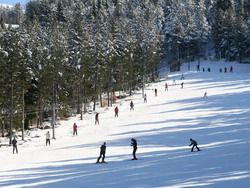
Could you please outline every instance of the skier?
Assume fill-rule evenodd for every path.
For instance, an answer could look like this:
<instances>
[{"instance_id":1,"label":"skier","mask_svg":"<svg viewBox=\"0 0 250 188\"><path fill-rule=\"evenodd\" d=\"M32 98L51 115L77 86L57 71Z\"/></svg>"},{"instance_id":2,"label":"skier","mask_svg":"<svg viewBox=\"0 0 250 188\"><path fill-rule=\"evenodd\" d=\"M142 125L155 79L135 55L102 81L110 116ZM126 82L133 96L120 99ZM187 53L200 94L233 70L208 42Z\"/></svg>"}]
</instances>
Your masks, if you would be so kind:
<instances>
[{"instance_id":1,"label":"skier","mask_svg":"<svg viewBox=\"0 0 250 188\"><path fill-rule=\"evenodd\" d=\"M137 160L136 155L137 147L137 143L136 139L132 138L131 141L131 146L133 146L133 154L132 152L133 156L133 159L131 160Z\"/></svg>"},{"instance_id":2,"label":"skier","mask_svg":"<svg viewBox=\"0 0 250 188\"><path fill-rule=\"evenodd\" d=\"M220 74L222 72L222 68L220 68L219 70Z\"/></svg>"},{"instance_id":3,"label":"skier","mask_svg":"<svg viewBox=\"0 0 250 188\"><path fill-rule=\"evenodd\" d=\"M181 84L181 88L183 89L184 83L183 81Z\"/></svg>"},{"instance_id":4,"label":"skier","mask_svg":"<svg viewBox=\"0 0 250 188\"><path fill-rule=\"evenodd\" d=\"M212 70L209 68L206 70L209 72Z\"/></svg>"},{"instance_id":5,"label":"skier","mask_svg":"<svg viewBox=\"0 0 250 188\"><path fill-rule=\"evenodd\" d=\"M147 103L147 96L148 95L144 94L144 103Z\"/></svg>"},{"instance_id":6,"label":"skier","mask_svg":"<svg viewBox=\"0 0 250 188\"><path fill-rule=\"evenodd\" d=\"M106 142L104 142L102 146L101 144L100 151L100 155L97 160L97 163L99 163L99 162L102 157L102 163L105 163L104 158L105 160L106 146Z\"/></svg>"},{"instance_id":7,"label":"skier","mask_svg":"<svg viewBox=\"0 0 250 188\"><path fill-rule=\"evenodd\" d=\"M205 68L201 69L204 71L202 72L205 72Z\"/></svg>"},{"instance_id":8,"label":"skier","mask_svg":"<svg viewBox=\"0 0 250 188\"><path fill-rule=\"evenodd\" d=\"M130 111L133 110L134 110L134 104L132 100L130 103Z\"/></svg>"},{"instance_id":9,"label":"skier","mask_svg":"<svg viewBox=\"0 0 250 188\"><path fill-rule=\"evenodd\" d=\"M76 135L77 135L77 126L75 122L73 125L73 136Z\"/></svg>"},{"instance_id":10,"label":"skier","mask_svg":"<svg viewBox=\"0 0 250 188\"><path fill-rule=\"evenodd\" d=\"M155 95L156 97L157 95L157 89L156 88L154 89Z\"/></svg>"},{"instance_id":11,"label":"skier","mask_svg":"<svg viewBox=\"0 0 250 188\"><path fill-rule=\"evenodd\" d=\"M48 143L50 146L50 134L49 130L46 134L46 147Z\"/></svg>"},{"instance_id":12,"label":"skier","mask_svg":"<svg viewBox=\"0 0 250 188\"><path fill-rule=\"evenodd\" d=\"M96 113L95 118L95 125L98 124L99 126L99 113Z\"/></svg>"},{"instance_id":13,"label":"skier","mask_svg":"<svg viewBox=\"0 0 250 188\"><path fill-rule=\"evenodd\" d=\"M204 98L207 98L207 92L204 93Z\"/></svg>"},{"instance_id":14,"label":"skier","mask_svg":"<svg viewBox=\"0 0 250 188\"><path fill-rule=\"evenodd\" d=\"M196 147L198 151L200 151L199 147L196 145L198 145L197 141L196 141L191 138L190 137L191 144L188 146L192 146L191 152L193 152L194 147Z\"/></svg>"},{"instance_id":15,"label":"skier","mask_svg":"<svg viewBox=\"0 0 250 188\"><path fill-rule=\"evenodd\" d=\"M116 105L114 112L115 110L115 117L118 117L118 114L119 110L117 106Z\"/></svg>"},{"instance_id":16,"label":"skier","mask_svg":"<svg viewBox=\"0 0 250 188\"><path fill-rule=\"evenodd\" d=\"M200 71L200 65L198 63L197 67L197 71Z\"/></svg>"},{"instance_id":17,"label":"skier","mask_svg":"<svg viewBox=\"0 0 250 188\"><path fill-rule=\"evenodd\" d=\"M227 71L227 67L224 68L224 73L228 72Z\"/></svg>"},{"instance_id":18,"label":"skier","mask_svg":"<svg viewBox=\"0 0 250 188\"><path fill-rule=\"evenodd\" d=\"M165 91L168 91L168 85L166 81L165 86Z\"/></svg>"},{"instance_id":19,"label":"skier","mask_svg":"<svg viewBox=\"0 0 250 188\"><path fill-rule=\"evenodd\" d=\"M233 70L233 66L230 67L230 71L232 74Z\"/></svg>"},{"instance_id":20,"label":"skier","mask_svg":"<svg viewBox=\"0 0 250 188\"><path fill-rule=\"evenodd\" d=\"M12 141L13 149L13 155L15 152L15 150L17 154L18 152L17 145L17 141L15 137L14 138Z\"/></svg>"}]
</instances>

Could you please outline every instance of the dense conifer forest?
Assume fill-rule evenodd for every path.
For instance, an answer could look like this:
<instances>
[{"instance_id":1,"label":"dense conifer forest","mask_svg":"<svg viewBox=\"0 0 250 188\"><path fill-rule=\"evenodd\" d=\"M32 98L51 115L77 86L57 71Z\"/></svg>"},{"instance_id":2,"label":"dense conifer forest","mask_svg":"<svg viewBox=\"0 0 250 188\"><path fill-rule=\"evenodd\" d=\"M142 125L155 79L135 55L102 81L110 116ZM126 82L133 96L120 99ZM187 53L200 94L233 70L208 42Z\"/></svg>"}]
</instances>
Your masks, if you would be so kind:
<instances>
[{"instance_id":1,"label":"dense conifer forest","mask_svg":"<svg viewBox=\"0 0 250 188\"><path fill-rule=\"evenodd\" d=\"M95 111L96 105L111 106L115 97L115 91L132 94L133 90L144 88L145 83L156 81L159 67L166 66L173 62L181 63L186 61L197 60L201 58L222 58L229 61L237 61L241 62L249 59L250 33L250 1L246 0L114 0L34 0L27 3L24 12L19 4L9 8L1 8L0 15L0 117L2 136L6 135L8 131L14 128L21 129L23 124L26 129L32 126L42 127L44 120L56 119L68 117L73 113L83 114L89 110ZM91 102L93 109L88 109Z\"/></svg>"}]
</instances>

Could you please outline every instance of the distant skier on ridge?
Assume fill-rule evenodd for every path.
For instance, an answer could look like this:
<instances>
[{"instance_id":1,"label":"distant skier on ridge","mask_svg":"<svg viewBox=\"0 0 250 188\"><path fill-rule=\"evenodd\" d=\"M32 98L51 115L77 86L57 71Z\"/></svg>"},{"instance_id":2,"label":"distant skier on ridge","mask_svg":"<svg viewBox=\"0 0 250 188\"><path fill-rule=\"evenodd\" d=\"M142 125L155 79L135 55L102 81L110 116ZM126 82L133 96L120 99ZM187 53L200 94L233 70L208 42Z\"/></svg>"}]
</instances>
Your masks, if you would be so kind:
<instances>
[{"instance_id":1,"label":"distant skier on ridge","mask_svg":"<svg viewBox=\"0 0 250 188\"><path fill-rule=\"evenodd\" d=\"M157 95L157 89L156 88L154 89L155 95L156 97Z\"/></svg>"},{"instance_id":2,"label":"distant skier on ridge","mask_svg":"<svg viewBox=\"0 0 250 188\"><path fill-rule=\"evenodd\" d=\"M166 81L165 86L165 91L168 91L168 83Z\"/></svg>"},{"instance_id":3,"label":"distant skier on ridge","mask_svg":"<svg viewBox=\"0 0 250 188\"><path fill-rule=\"evenodd\" d=\"M98 124L99 126L99 113L97 112L95 116L95 125Z\"/></svg>"},{"instance_id":4,"label":"distant skier on ridge","mask_svg":"<svg viewBox=\"0 0 250 188\"><path fill-rule=\"evenodd\" d=\"M132 100L130 103L130 111L133 110L134 110L134 104Z\"/></svg>"},{"instance_id":5,"label":"distant skier on ridge","mask_svg":"<svg viewBox=\"0 0 250 188\"><path fill-rule=\"evenodd\" d=\"M14 138L12 141L13 149L13 155L15 152L18 153L17 145L17 141L15 137Z\"/></svg>"},{"instance_id":6,"label":"distant skier on ridge","mask_svg":"<svg viewBox=\"0 0 250 188\"><path fill-rule=\"evenodd\" d=\"M50 146L50 139L51 135L50 137L50 133L51 132L47 131L46 136L46 147L49 143Z\"/></svg>"},{"instance_id":7,"label":"distant skier on ridge","mask_svg":"<svg viewBox=\"0 0 250 188\"><path fill-rule=\"evenodd\" d=\"M76 135L77 135L77 126L75 122L73 125L73 136Z\"/></svg>"},{"instance_id":8,"label":"distant skier on ridge","mask_svg":"<svg viewBox=\"0 0 250 188\"><path fill-rule=\"evenodd\" d=\"M119 110L117 106L116 106L114 110L115 112L115 117L118 117L118 114Z\"/></svg>"},{"instance_id":9,"label":"distant skier on ridge","mask_svg":"<svg viewBox=\"0 0 250 188\"><path fill-rule=\"evenodd\" d=\"M147 96L148 95L144 94L144 103L147 103Z\"/></svg>"}]
</instances>

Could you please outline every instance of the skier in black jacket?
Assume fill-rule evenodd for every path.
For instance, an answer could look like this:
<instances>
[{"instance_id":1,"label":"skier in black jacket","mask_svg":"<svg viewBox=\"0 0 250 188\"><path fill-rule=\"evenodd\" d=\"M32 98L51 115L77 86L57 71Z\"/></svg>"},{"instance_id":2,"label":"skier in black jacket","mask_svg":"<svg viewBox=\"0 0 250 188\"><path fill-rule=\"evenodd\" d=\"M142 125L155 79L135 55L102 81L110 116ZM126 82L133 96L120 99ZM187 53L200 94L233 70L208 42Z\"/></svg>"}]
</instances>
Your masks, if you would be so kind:
<instances>
[{"instance_id":1,"label":"skier in black jacket","mask_svg":"<svg viewBox=\"0 0 250 188\"><path fill-rule=\"evenodd\" d=\"M12 141L13 149L13 155L15 152L18 153L17 145L17 141L15 137L14 138Z\"/></svg>"},{"instance_id":2,"label":"skier in black jacket","mask_svg":"<svg viewBox=\"0 0 250 188\"><path fill-rule=\"evenodd\" d=\"M133 110L134 110L134 104L132 100L130 103L130 111Z\"/></svg>"},{"instance_id":3,"label":"skier in black jacket","mask_svg":"<svg viewBox=\"0 0 250 188\"><path fill-rule=\"evenodd\" d=\"M106 142L104 142L102 146L101 144L100 151L100 155L97 160L97 163L99 163L99 162L102 157L102 163L105 163L104 158L105 160L106 146Z\"/></svg>"},{"instance_id":4,"label":"skier in black jacket","mask_svg":"<svg viewBox=\"0 0 250 188\"><path fill-rule=\"evenodd\" d=\"M137 143L136 139L132 138L131 141L131 146L133 146L133 159L131 160L137 160L136 155L137 147Z\"/></svg>"},{"instance_id":5,"label":"skier in black jacket","mask_svg":"<svg viewBox=\"0 0 250 188\"><path fill-rule=\"evenodd\" d=\"M191 138L190 137L191 144L188 146L193 146L191 150L192 153L195 146L199 152L200 151L199 147L196 145L198 145L197 141L196 141Z\"/></svg>"},{"instance_id":6,"label":"skier in black jacket","mask_svg":"<svg viewBox=\"0 0 250 188\"><path fill-rule=\"evenodd\" d=\"M96 113L95 118L95 125L98 124L99 126L99 113Z\"/></svg>"}]
</instances>

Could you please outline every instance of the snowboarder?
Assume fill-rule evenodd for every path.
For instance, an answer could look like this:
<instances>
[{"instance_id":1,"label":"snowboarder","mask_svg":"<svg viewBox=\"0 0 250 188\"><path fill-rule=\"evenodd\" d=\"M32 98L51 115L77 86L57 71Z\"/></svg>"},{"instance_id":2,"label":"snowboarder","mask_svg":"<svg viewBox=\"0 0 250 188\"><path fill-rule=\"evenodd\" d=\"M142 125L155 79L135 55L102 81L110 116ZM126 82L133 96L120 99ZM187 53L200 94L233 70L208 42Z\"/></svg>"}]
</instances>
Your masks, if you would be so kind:
<instances>
[{"instance_id":1,"label":"snowboarder","mask_svg":"<svg viewBox=\"0 0 250 188\"><path fill-rule=\"evenodd\" d=\"M48 143L50 146L50 134L49 130L46 134L46 147Z\"/></svg>"},{"instance_id":2,"label":"snowboarder","mask_svg":"<svg viewBox=\"0 0 250 188\"><path fill-rule=\"evenodd\" d=\"M104 142L102 146L101 144L100 151L100 155L97 160L97 163L99 163L99 162L102 157L102 163L105 163L104 158L105 160L106 146L106 142Z\"/></svg>"},{"instance_id":3,"label":"snowboarder","mask_svg":"<svg viewBox=\"0 0 250 188\"><path fill-rule=\"evenodd\" d=\"M147 103L147 96L148 95L144 94L144 103Z\"/></svg>"},{"instance_id":4,"label":"snowboarder","mask_svg":"<svg viewBox=\"0 0 250 188\"><path fill-rule=\"evenodd\" d=\"M157 95L157 89L156 88L154 89L155 95L156 97Z\"/></svg>"},{"instance_id":5,"label":"snowboarder","mask_svg":"<svg viewBox=\"0 0 250 188\"><path fill-rule=\"evenodd\" d=\"M99 113L97 112L95 116L95 125L98 124L99 126Z\"/></svg>"},{"instance_id":6,"label":"snowboarder","mask_svg":"<svg viewBox=\"0 0 250 188\"><path fill-rule=\"evenodd\" d=\"M165 86L165 91L168 91L168 85L166 81Z\"/></svg>"},{"instance_id":7,"label":"snowboarder","mask_svg":"<svg viewBox=\"0 0 250 188\"><path fill-rule=\"evenodd\" d=\"M199 147L196 145L198 145L197 141L196 141L191 138L190 139L191 144L188 146L192 146L191 152L193 152L194 147L196 147L198 151L200 151Z\"/></svg>"},{"instance_id":8,"label":"snowboarder","mask_svg":"<svg viewBox=\"0 0 250 188\"><path fill-rule=\"evenodd\" d=\"M77 126L75 122L73 125L73 136L76 135L77 135Z\"/></svg>"},{"instance_id":9,"label":"snowboarder","mask_svg":"<svg viewBox=\"0 0 250 188\"><path fill-rule=\"evenodd\" d=\"M18 153L17 145L17 141L15 137L14 138L12 141L13 149L13 155L15 152Z\"/></svg>"},{"instance_id":10,"label":"snowboarder","mask_svg":"<svg viewBox=\"0 0 250 188\"><path fill-rule=\"evenodd\" d=\"M117 106L116 105L114 112L115 110L115 117L118 117L118 114L119 110Z\"/></svg>"},{"instance_id":11,"label":"snowboarder","mask_svg":"<svg viewBox=\"0 0 250 188\"><path fill-rule=\"evenodd\" d=\"M184 86L184 82L181 83L181 87L183 90Z\"/></svg>"},{"instance_id":12,"label":"snowboarder","mask_svg":"<svg viewBox=\"0 0 250 188\"><path fill-rule=\"evenodd\" d=\"M130 103L130 111L133 110L134 110L134 104L132 100Z\"/></svg>"},{"instance_id":13,"label":"snowboarder","mask_svg":"<svg viewBox=\"0 0 250 188\"><path fill-rule=\"evenodd\" d=\"M232 74L233 70L233 66L230 67L230 71Z\"/></svg>"},{"instance_id":14,"label":"snowboarder","mask_svg":"<svg viewBox=\"0 0 250 188\"><path fill-rule=\"evenodd\" d=\"M137 148L137 143L136 139L132 138L131 141L131 146L133 146L133 154L132 152L133 156L133 159L131 160L137 160L136 154Z\"/></svg>"}]
</instances>

